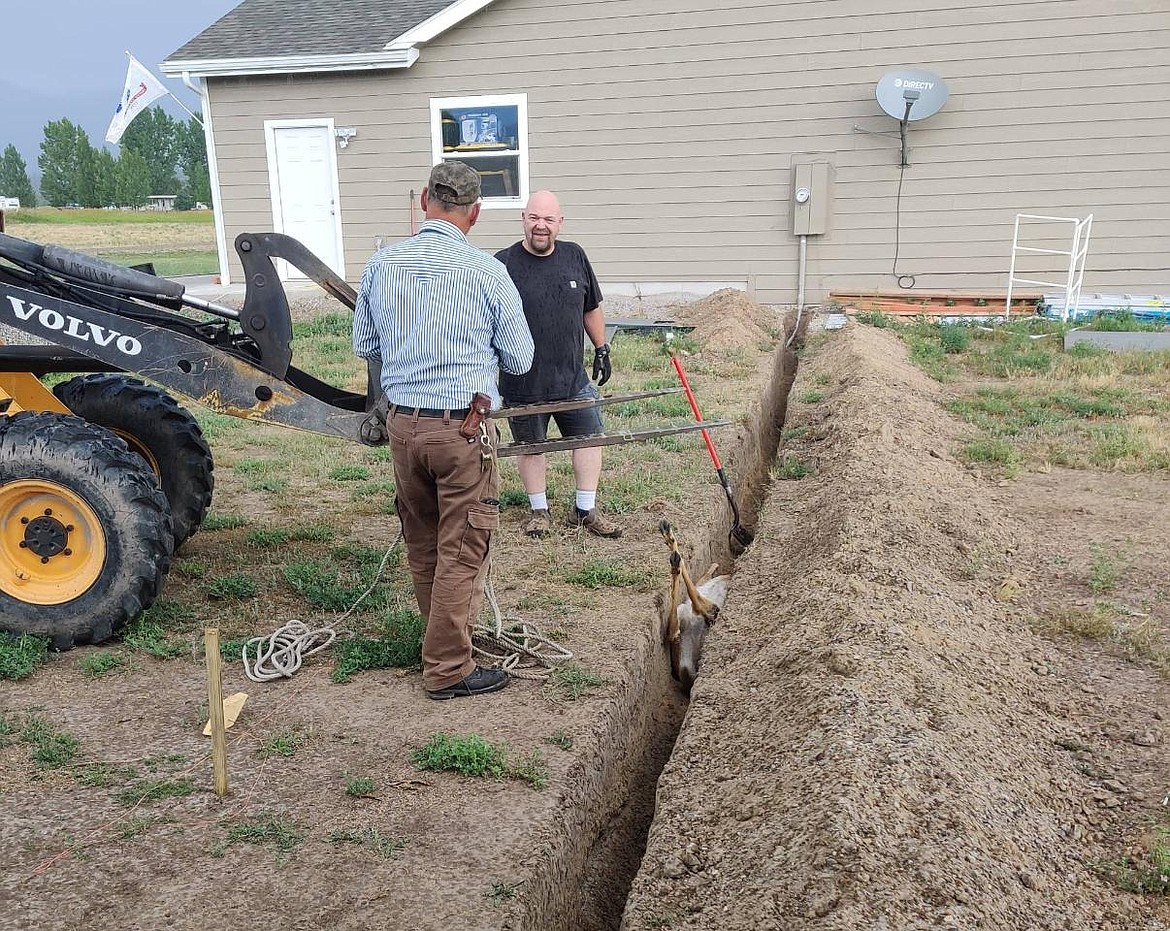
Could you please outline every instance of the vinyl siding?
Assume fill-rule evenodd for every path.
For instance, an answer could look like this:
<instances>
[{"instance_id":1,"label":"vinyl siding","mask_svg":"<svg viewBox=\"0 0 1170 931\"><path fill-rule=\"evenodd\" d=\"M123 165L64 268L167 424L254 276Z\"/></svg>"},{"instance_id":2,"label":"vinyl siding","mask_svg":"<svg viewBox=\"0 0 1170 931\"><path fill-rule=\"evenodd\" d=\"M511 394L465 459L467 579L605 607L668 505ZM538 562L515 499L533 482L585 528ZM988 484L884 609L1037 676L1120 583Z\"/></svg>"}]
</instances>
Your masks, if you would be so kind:
<instances>
[{"instance_id":1,"label":"vinyl siding","mask_svg":"<svg viewBox=\"0 0 1170 931\"><path fill-rule=\"evenodd\" d=\"M1086 291L1170 292L1170 14L1163 0L1018 0L1010 3L934 0L922 11L888 0L577 0L499 0L423 49L411 70L210 81L227 237L272 226L263 120L322 116L359 133L338 155L347 270L356 279L377 238L407 235L409 191L421 189L430 166L429 98L481 94L528 93L531 186L558 191L568 220L563 235L585 246L603 284L744 282L764 303L791 303L796 295L797 239L791 234L791 164L798 158L828 159L836 168L830 234L809 238L807 296L817 301L830 290L892 290L899 178L898 124L878 108L873 92L882 73L897 67L918 67L942 75L952 95L939 114L909 126L909 165L901 182L898 271L915 275L917 290L1002 290L1006 284L1014 217L1020 212L1095 218L1085 277ZM471 238L494 250L519 237L518 212L485 210ZM1024 262L1020 274L1060 281L1060 261L1055 257ZM1028 243L1067 249L1055 232Z\"/></svg>"}]
</instances>

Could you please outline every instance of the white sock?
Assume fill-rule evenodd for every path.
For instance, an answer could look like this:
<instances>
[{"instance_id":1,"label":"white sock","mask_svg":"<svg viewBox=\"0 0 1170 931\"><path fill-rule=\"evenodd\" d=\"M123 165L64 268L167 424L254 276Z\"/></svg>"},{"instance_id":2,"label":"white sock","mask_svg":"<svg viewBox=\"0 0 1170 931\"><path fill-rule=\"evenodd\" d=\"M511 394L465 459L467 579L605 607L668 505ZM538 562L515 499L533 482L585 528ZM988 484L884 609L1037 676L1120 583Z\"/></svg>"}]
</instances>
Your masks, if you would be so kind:
<instances>
[{"instance_id":1,"label":"white sock","mask_svg":"<svg viewBox=\"0 0 1170 931\"><path fill-rule=\"evenodd\" d=\"M596 501L596 490L588 491L577 489L575 493L576 507L583 512L589 512L595 507Z\"/></svg>"},{"instance_id":2,"label":"white sock","mask_svg":"<svg viewBox=\"0 0 1170 931\"><path fill-rule=\"evenodd\" d=\"M533 511L540 510L548 510L547 492L536 494L529 494L530 507Z\"/></svg>"}]
</instances>

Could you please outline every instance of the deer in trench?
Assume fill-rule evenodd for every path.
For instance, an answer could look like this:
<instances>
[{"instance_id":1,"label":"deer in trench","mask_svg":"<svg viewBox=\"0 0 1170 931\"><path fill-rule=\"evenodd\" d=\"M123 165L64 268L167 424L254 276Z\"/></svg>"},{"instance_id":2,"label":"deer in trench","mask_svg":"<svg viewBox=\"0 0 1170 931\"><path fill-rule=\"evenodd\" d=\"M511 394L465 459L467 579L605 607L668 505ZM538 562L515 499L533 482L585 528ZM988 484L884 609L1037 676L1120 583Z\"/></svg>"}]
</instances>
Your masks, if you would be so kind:
<instances>
[{"instance_id":1,"label":"deer in trench","mask_svg":"<svg viewBox=\"0 0 1170 931\"><path fill-rule=\"evenodd\" d=\"M670 551L671 585L666 621L663 633L665 642L670 650L672 673L686 692L690 692L698 672L703 644L708 628L716 620L728 594L731 578L725 574L716 575L718 564L713 564L697 585L693 581L679 550L673 527L664 519L658 527ZM683 592L679 591L681 578Z\"/></svg>"}]
</instances>

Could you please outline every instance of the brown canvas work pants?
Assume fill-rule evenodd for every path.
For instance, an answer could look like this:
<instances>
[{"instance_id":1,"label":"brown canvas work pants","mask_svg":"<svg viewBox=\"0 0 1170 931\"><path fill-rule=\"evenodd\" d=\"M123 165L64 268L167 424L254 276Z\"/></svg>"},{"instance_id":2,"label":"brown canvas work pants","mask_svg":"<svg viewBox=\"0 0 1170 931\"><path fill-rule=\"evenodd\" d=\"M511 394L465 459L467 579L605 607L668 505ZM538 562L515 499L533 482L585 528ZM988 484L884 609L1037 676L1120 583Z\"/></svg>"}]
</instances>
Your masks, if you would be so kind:
<instances>
[{"instance_id":1,"label":"brown canvas work pants","mask_svg":"<svg viewBox=\"0 0 1170 931\"><path fill-rule=\"evenodd\" d=\"M456 684L476 668L471 653L471 630L482 606L492 531L499 528L499 478L494 456L484 461L479 441L470 443L459 434L462 412L442 417L417 416L411 409L392 409L387 420L396 480L397 508L401 519L416 599L427 624L422 648L423 686L430 691ZM494 450L499 435L490 420L487 426Z\"/></svg>"}]
</instances>

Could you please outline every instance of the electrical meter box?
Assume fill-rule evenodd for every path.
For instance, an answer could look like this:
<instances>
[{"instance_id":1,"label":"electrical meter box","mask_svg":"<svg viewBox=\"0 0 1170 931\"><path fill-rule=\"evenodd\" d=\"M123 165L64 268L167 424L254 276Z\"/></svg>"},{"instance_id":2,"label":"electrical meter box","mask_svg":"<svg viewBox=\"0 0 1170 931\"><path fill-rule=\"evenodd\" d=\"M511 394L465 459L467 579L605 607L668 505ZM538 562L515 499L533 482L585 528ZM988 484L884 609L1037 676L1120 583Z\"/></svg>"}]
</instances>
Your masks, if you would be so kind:
<instances>
[{"instance_id":1,"label":"electrical meter box","mask_svg":"<svg viewBox=\"0 0 1170 931\"><path fill-rule=\"evenodd\" d=\"M805 235L823 235L829 232L830 228L834 167L831 162L823 160L795 162L793 166L792 200L793 210L793 234L798 236Z\"/></svg>"}]
</instances>

